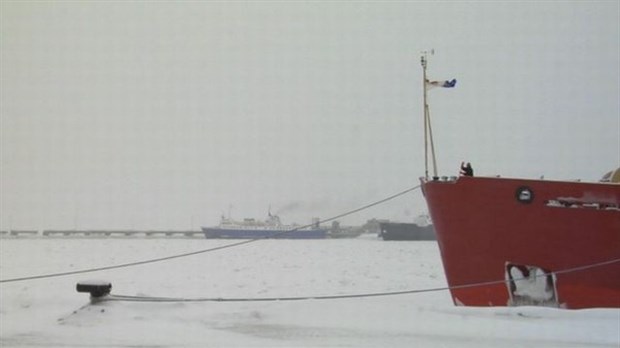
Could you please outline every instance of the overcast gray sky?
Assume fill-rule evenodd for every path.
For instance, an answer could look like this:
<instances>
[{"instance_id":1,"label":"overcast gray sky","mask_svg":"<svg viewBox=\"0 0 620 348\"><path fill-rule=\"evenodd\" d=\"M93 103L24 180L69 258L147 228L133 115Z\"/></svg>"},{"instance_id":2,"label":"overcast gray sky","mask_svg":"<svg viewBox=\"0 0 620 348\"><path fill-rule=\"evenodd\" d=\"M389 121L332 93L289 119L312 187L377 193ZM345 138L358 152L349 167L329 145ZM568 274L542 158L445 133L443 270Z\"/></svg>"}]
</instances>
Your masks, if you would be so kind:
<instances>
[{"instance_id":1,"label":"overcast gray sky","mask_svg":"<svg viewBox=\"0 0 620 348\"><path fill-rule=\"evenodd\" d=\"M287 222L308 223L313 216L325 218L356 208L418 184L418 177L424 175L420 51L435 48L429 64L430 79L458 79L456 89L432 89L430 99L440 175L457 175L460 160L471 161L477 174L532 178L597 180L606 172L620 165L620 18L618 1L404 2L199 2L173 2L1 1L1 228L166 228L181 229L218 224L220 214L230 211L233 217L265 217L269 206ZM409 221L427 210L420 192L416 192L343 220L345 224L360 223L372 217Z\"/></svg>"}]
</instances>

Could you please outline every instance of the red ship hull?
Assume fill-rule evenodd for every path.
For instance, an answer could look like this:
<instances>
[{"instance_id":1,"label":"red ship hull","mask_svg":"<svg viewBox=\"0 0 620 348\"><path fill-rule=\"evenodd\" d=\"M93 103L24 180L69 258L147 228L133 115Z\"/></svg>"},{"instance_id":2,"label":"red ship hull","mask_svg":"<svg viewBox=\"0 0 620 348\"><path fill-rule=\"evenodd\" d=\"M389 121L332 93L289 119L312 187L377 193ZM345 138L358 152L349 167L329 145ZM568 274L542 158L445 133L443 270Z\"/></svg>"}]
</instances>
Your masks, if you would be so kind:
<instances>
[{"instance_id":1,"label":"red ship hull","mask_svg":"<svg viewBox=\"0 0 620 348\"><path fill-rule=\"evenodd\" d=\"M455 305L478 306L541 305L569 308L620 307L620 185L611 183L590 183L474 177L463 176L456 179L422 180L422 187L436 232L446 276Z\"/></svg>"}]
</instances>

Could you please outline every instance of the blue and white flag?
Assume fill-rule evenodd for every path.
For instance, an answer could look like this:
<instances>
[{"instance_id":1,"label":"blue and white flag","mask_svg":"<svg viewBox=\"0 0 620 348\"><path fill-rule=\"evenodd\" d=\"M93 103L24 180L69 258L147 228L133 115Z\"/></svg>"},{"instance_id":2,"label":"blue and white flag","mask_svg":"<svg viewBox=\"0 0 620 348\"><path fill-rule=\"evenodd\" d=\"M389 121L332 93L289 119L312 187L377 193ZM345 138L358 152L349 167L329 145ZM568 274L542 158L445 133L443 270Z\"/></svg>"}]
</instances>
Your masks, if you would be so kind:
<instances>
[{"instance_id":1,"label":"blue and white flag","mask_svg":"<svg viewBox=\"0 0 620 348\"><path fill-rule=\"evenodd\" d=\"M457 80L455 79L451 79L453 80L437 81L431 81L427 80L426 83L428 89L431 89L436 87L451 88L455 87Z\"/></svg>"}]
</instances>

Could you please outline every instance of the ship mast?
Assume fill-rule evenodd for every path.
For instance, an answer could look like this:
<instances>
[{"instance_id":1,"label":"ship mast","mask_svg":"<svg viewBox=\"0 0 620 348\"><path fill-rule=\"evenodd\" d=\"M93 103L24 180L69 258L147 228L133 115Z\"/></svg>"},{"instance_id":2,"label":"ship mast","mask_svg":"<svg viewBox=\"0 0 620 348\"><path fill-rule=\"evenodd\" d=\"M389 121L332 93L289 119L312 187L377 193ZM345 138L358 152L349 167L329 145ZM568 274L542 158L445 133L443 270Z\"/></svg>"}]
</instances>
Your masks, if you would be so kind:
<instances>
[{"instance_id":1,"label":"ship mast","mask_svg":"<svg viewBox=\"0 0 620 348\"><path fill-rule=\"evenodd\" d=\"M434 55L434 50L429 51L423 51L421 57L421 64L423 68L423 93L424 115L424 142L425 164L425 179L429 179L428 170L428 145L430 140L433 169L433 176L437 178L438 174L434 146L431 123L430 116L430 112L427 100L427 91L428 83L426 71L427 67L427 54Z\"/></svg>"}]
</instances>

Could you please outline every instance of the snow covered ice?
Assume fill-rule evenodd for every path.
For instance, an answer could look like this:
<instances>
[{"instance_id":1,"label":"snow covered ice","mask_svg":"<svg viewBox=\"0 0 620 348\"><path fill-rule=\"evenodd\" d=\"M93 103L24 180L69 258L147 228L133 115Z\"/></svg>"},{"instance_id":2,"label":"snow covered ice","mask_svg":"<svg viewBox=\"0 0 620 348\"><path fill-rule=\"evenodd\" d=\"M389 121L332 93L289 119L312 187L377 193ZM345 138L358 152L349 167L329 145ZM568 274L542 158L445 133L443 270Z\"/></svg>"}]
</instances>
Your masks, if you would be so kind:
<instances>
[{"instance_id":1,"label":"snow covered ice","mask_svg":"<svg viewBox=\"0 0 620 348\"><path fill-rule=\"evenodd\" d=\"M0 346L7 347L499 347L620 347L620 309L567 310L531 307L499 308L467 308L454 306L447 291L379 297L325 300L254 302L172 302L168 303L107 301L91 304L87 294L75 292L76 283L90 278L112 282L112 294L190 298L249 298L340 295L400 291L445 287L446 283L436 242L387 242L372 238L331 240L265 240L228 249L153 264L71 276L0 284ZM234 242L225 240L124 238L6 238L1 240L1 279L100 267L201 250Z\"/></svg>"}]
</instances>

